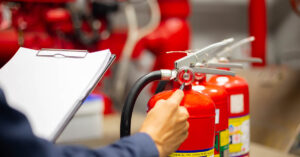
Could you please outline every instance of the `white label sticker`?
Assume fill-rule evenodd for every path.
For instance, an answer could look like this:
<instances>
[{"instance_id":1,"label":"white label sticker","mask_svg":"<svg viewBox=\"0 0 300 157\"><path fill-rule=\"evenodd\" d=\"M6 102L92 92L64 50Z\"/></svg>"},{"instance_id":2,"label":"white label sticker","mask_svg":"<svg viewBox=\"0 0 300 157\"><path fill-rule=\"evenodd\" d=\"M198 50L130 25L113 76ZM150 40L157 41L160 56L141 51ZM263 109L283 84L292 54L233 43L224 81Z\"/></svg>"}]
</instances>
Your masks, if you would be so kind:
<instances>
[{"instance_id":1,"label":"white label sticker","mask_svg":"<svg viewBox=\"0 0 300 157\"><path fill-rule=\"evenodd\" d=\"M216 113L215 120L215 124L219 124L220 113L220 109L216 109L215 112Z\"/></svg>"},{"instance_id":2,"label":"white label sticker","mask_svg":"<svg viewBox=\"0 0 300 157\"><path fill-rule=\"evenodd\" d=\"M242 94L234 94L236 95L231 95L230 98L230 112L233 113L240 113L244 111L244 95Z\"/></svg>"}]
</instances>

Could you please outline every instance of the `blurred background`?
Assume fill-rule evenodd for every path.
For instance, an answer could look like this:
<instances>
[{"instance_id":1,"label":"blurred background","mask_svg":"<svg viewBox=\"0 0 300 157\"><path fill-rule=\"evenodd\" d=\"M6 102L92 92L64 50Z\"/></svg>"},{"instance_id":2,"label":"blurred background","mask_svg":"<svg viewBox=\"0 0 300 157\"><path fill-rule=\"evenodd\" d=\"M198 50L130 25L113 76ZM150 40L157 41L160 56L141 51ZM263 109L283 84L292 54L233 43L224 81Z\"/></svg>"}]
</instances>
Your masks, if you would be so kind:
<instances>
[{"instance_id":1,"label":"blurred background","mask_svg":"<svg viewBox=\"0 0 300 157\"><path fill-rule=\"evenodd\" d=\"M216 42L232 37L239 40L252 35L257 39L243 51L237 51L233 55L259 57L263 59L263 63L255 64L247 64L245 69L236 71L238 75L243 77L248 81L250 90L251 136L251 155L256 156L300 156L300 39L300 0L294 0L18 0L14 1L2 0L0 4L0 68L14 55L20 46L35 49L49 48L68 49L86 49L92 52L110 48L112 53L117 55L117 59L110 70L106 72L104 77L67 127L59 139L57 143L70 144L83 144L90 147L96 147L106 145L119 139L120 112L125 98L130 88L139 77L153 70L165 68L172 69L174 64L168 63L167 51L182 51L192 49L199 49ZM137 101L133 116L132 129L136 133L141 125L146 114L146 108L148 100L152 95L157 85L151 85L143 90Z\"/></svg>"}]
</instances>

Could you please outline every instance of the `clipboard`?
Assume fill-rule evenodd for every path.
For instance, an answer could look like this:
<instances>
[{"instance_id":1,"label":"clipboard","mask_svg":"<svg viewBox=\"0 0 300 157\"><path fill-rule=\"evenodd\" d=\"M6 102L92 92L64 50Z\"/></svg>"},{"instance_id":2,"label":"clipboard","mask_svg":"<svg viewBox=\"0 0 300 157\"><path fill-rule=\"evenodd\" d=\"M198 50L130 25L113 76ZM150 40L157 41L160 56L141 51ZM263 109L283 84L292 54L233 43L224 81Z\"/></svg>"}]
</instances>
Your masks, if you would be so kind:
<instances>
[{"instance_id":1,"label":"clipboard","mask_svg":"<svg viewBox=\"0 0 300 157\"><path fill-rule=\"evenodd\" d=\"M19 111L25 114L31 124L34 134L42 138L55 142L58 137L62 132L86 98L91 92L111 65L115 58L115 55L111 54L109 50L105 50L97 52L90 53L84 50L72 50L50 49L33 50L21 47L12 59L4 66L0 70L0 88L2 88L6 96L9 105Z\"/></svg>"}]
</instances>

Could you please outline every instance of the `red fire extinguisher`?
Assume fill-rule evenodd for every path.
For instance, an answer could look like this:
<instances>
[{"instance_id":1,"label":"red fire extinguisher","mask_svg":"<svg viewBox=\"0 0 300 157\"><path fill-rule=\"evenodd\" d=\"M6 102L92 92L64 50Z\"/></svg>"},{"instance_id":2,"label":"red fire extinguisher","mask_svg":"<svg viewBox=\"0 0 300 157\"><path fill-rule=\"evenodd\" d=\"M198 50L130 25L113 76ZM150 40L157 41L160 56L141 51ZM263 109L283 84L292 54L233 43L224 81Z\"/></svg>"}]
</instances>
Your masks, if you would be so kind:
<instances>
[{"instance_id":1,"label":"red fire extinguisher","mask_svg":"<svg viewBox=\"0 0 300 157\"><path fill-rule=\"evenodd\" d=\"M231 77L233 76L218 75L213 77L208 81L211 83L225 88L229 95L230 104L229 121L229 127L230 143L229 150L231 155L244 156L249 156L250 136L250 126L249 103L249 96L248 85L246 81L242 78L237 76Z\"/></svg>"},{"instance_id":2,"label":"red fire extinguisher","mask_svg":"<svg viewBox=\"0 0 300 157\"><path fill-rule=\"evenodd\" d=\"M190 115L188 121L190 125L189 130L189 135L185 141L181 145L176 152L170 155L172 157L185 155L198 156L203 156L208 157L213 156L214 152L214 137L215 127L214 123L215 119L215 106L212 100L207 96L198 92L192 90L190 85L186 85L184 92L185 95L180 105L186 107ZM158 100L164 99L168 99L172 95L176 88L174 90L170 90L161 92L152 97L148 104L149 111L153 108ZM188 75L192 76L193 72L188 69L183 69L179 72L179 76ZM178 87L177 82L173 83Z\"/></svg>"},{"instance_id":3,"label":"red fire extinguisher","mask_svg":"<svg viewBox=\"0 0 300 157\"><path fill-rule=\"evenodd\" d=\"M214 156L217 157L228 157L229 155L229 132L228 128L229 114L229 95L223 87L220 87L210 83L206 81L206 75L202 73L195 73L195 80L192 85L192 89L199 92L209 96L212 99L216 106L216 111L215 109L216 115L215 122L216 126L215 139L215 143Z\"/></svg>"},{"instance_id":4,"label":"red fire extinguisher","mask_svg":"<svg viewBox=\"0 0 300 157\"><path fill-rule=\"evenodd\" d=\"M184 51L189 49L191 32L189 23L187 19L188 19L190 12L190 7L189 0L158 0L159 8L160 8L161 20L159 26L151 33L146 36L143 41L144 43L144 48L148 50L155 55L156 59L155 58L154 66L152 70L167 69L172 69L174 65L170 65L168 61L170 61L170 55L164 53L172 50L179 51ZM151 88L151 91L153 94L157 86L158 85L155 82ZM172 54L171 56L176 56Z\"/></svg>"},{"instance_id":5,"label":"red fire extinguisher","mask_svg":"<svg viewBox=\"0 0 300 157\"><path fill-rule=\"evenodd\" d=\"M250 144L250 126L249 103L249 94L248 85L246 81L242 78L238 76L234 76L216 75L217 76L212 76L208 82L212 84L217 86L224 87L229 95L229 133L230 141L229 150L230 156L238 156L244 157L249 156ZM260 62L261 60L257 58L234 58L229 55L234 49L239 48L243 45L252 42L254 39L254 37L249 37L238 42L226 48L217 55L217 60L221 62L237 61L238 62L246 61L253 62Z\"/></svg>"},{"instance_id":6,"label":"red fire extinguisher","mask_svg":"<svg viewBox=\"0 0 300 157\"><path fill-rule=\"evenodd\" d=\"M227 92L226 92L224 88L213 85L206 82L206 76L203 74L195 74L195 81L193 82L192 89L196 91L198 91L211 97L214 102L216 106L216 111L215 109L216 115L215 122L216 126L215 137L215 143L214 156L222 157L227 156L229 155L228 151L229 147L229 139L228 122L229 110L228 106L229 100L229 96Z\"/></svg>"},{"instance_id":7,"label":"red fire extinguisher","mask_svg":"<svg viewBox=\"0 0 300 157\"><path fill-rule=\"evenodd\" d=\"M161 70L152 72L139 79L131 89L125 102L121 118L121 137L130 135L131 118L134 105L137 98L142 89L150 82L158 80L173 80L175 86L173 90L165 91L158 93L151 98L148 104L149 110L153 108L158 100L162 99L166 99L173 94L173 92L179 87L184 87L184 93L185 95L181 103L181 105L186 107L190 115L188 120L190 125L189 131L189 135L185 141L181 145L176 152L175 152L169 156L199 156L210 157L214 155L214 146L215 124L215 106L211 98L199 92L192 90L191 85L193 81L195 73L223 74L226 75L234 75L233 72L197 66L193 66L198 62L203 62L210 55L209 52L213 52L215 48L227 42L223 41L212 45L196 52L191 55L187 56L175 61L175 70Z\"/></svg>"}]
</instances>

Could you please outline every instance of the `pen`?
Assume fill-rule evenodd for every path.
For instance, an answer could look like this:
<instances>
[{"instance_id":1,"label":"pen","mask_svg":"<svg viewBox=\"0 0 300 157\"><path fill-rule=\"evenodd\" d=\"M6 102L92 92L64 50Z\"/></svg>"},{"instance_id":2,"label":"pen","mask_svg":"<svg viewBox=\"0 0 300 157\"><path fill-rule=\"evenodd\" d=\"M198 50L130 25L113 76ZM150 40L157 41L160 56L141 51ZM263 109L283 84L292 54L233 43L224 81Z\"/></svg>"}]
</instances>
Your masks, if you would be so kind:
<instances>
[{"instance_id":1,"label":"pen","mask_svg":"<svg viewBox=\"0 0 300 157\"><path fill-rule=\"evenodd\" d=\"M183 83L180 87L179 89L182 90L184 90L185 84Z\"/></svg>"}]
</instances>

